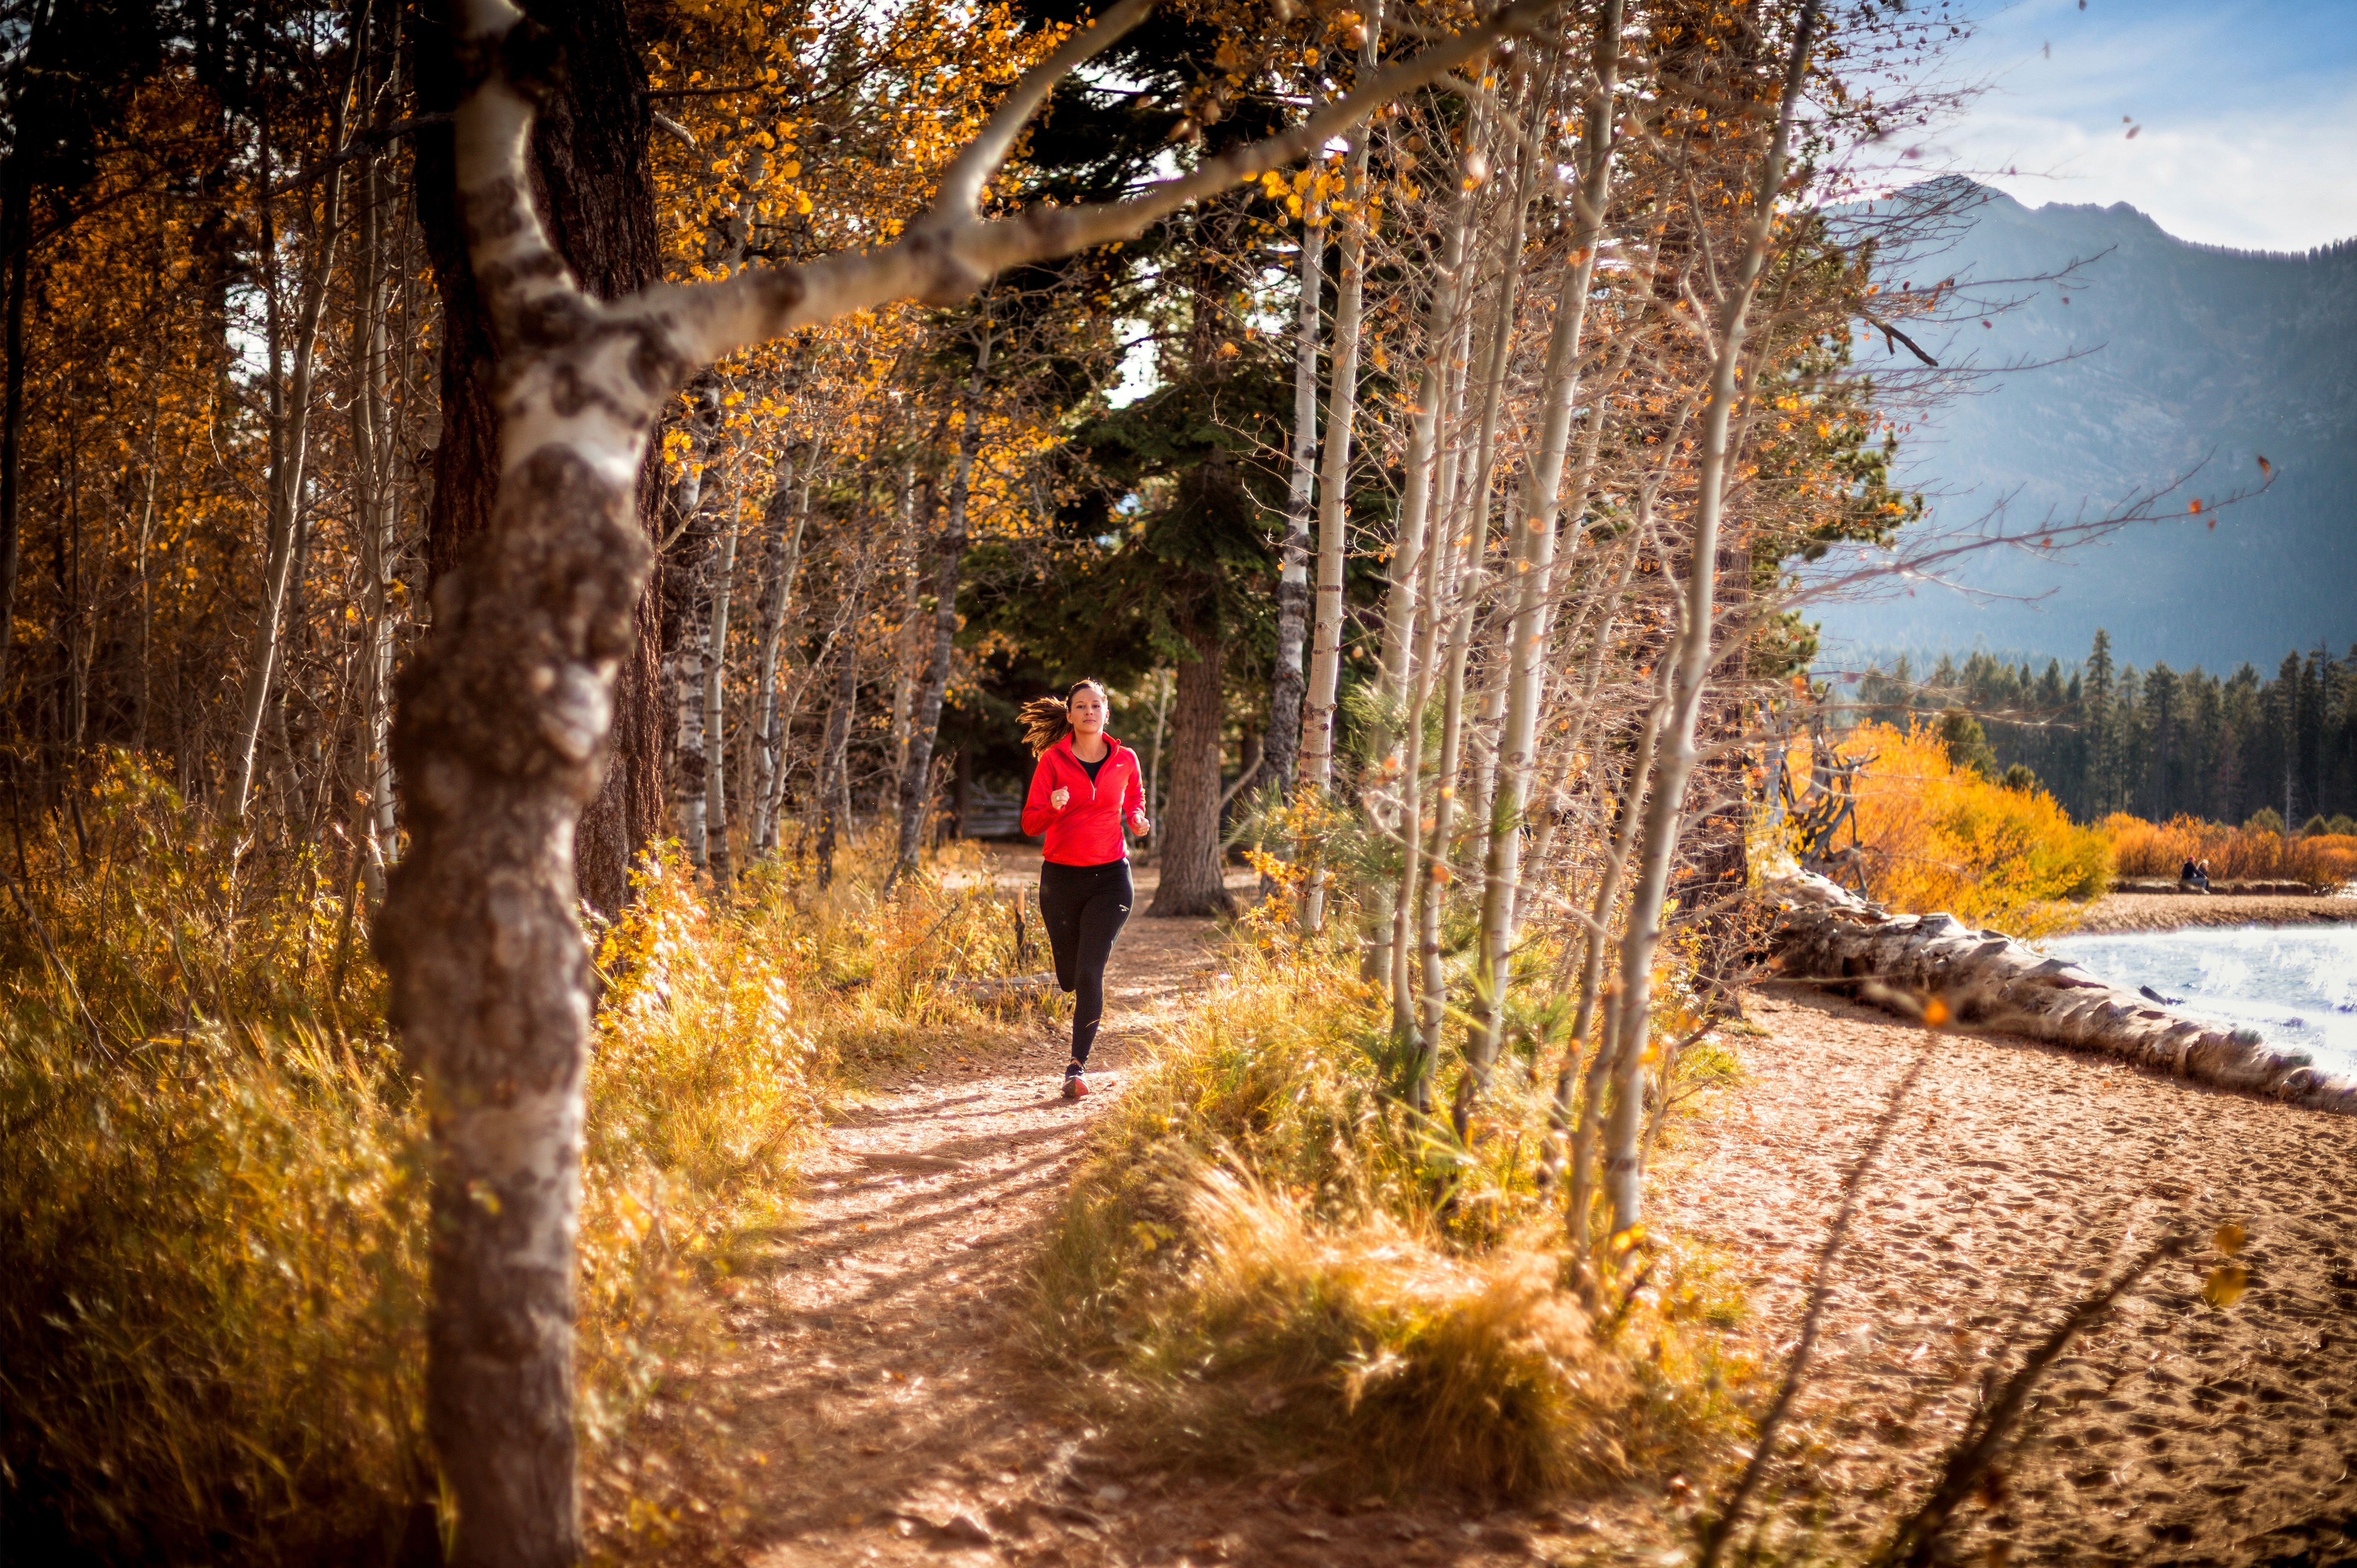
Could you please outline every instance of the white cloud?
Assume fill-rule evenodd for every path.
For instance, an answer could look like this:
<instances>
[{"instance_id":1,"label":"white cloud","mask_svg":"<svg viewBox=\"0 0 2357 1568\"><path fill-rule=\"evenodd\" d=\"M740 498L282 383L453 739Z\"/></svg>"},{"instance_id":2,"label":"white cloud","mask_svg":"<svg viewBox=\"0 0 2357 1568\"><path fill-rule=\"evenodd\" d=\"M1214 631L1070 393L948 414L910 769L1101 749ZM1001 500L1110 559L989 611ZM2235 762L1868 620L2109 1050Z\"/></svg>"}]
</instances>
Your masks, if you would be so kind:
<instances>
[{"instance_id":1,"label":"white cloud","mask_svg":"<svg viewBox=\"0 0 2357 1568\"><path fill-rule=\"evenodd\" d=\"M1935 157L2029 202L2130 203L2183 239L2236 247L2300 250L2357 234L2357 142L2346 130L2357 114L2357 5L2211 4L2154 0L2135 6L2098 0L2083 12L2072 0L2029 0L1994 14L1951 63L1958 80L1986 82L1986 91L1933 144Z\"/></svg>"}]
</instances>

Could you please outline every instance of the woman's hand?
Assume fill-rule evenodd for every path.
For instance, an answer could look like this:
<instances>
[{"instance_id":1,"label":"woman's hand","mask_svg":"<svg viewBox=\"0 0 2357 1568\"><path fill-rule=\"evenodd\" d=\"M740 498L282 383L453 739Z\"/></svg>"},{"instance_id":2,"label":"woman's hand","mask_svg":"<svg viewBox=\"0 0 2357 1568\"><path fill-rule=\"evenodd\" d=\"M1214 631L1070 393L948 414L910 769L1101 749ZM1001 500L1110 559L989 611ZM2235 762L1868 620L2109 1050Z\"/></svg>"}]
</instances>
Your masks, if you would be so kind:
<instances>
[{"instance_id":1,"label":"woman's hand","mask_svg":"<svg viewBox=\"0 0 2357 1568\"><path fill-rule=\"evenodd\" d=\"M1129 824L1134 834L1142 837L1151 835L1151 824L1143 809L1133 811L1129 819Z\"/></svg>"},{"instance_id":2,"label":"woman's hand","mask_svg":"<svg viewBox=\"0 0 2357 1568\"><path fill-rule=\"evenodd\" d=\"M1071 798L1071 792L1068 787L1059 787L1050 794L1049 802L1052 809L1060 812L1068 807Z\"/></svg>"}]
</instances>

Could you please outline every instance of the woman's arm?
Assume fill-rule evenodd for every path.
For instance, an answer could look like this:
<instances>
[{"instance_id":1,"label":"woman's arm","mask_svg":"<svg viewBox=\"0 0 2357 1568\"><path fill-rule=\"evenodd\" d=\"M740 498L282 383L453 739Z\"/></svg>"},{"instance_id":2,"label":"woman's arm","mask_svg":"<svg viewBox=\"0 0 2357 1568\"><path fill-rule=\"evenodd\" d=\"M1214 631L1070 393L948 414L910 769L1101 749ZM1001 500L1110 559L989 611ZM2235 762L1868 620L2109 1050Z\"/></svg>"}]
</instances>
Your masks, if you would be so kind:
<instances>
[{"instance_id":1,"label":"woman's arm","mask_svg":"<svg viewBox=\"0 0 2357 1568\"><path fill-rule=\"evenodd\" d=\"M1142 836L1151 829L1146 817L1140 768L1134 750L1129 755L1130 766L1125 779L1123 821Z\"/></svg>"},{"instance_id":2,"label":"woman's arm","mask_svg":"<svg viewBox=\"0 0 2357 1568\"><path fill-rule=\"evenodd\" d=\"M1026 836L1042 836L1060 813L1049 800L1054 789L1053 776L1048 757L1044 754L1038 761L1021 814L1021 828Z\"/></svg>"}]
</instances>

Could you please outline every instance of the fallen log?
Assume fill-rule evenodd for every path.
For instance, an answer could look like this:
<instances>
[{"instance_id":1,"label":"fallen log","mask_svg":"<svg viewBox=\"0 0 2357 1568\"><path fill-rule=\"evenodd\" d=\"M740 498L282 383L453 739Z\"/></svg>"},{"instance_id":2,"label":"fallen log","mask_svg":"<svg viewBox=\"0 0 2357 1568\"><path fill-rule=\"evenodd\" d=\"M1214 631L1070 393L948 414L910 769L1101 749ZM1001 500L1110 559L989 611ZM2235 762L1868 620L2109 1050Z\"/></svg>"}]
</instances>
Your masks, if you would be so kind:
<instances>
[{"instance_id":1,"label":"fallen log","mask_svg":"<svg viewBox=\"0 0 2357 1568\"><path fill-rule=\"evenodd\" d=\"M1973 929L1949 914L1894 915L1818 875L1798 871L1770 879L1766 890L1780 910L1769 936L1773 967L1783 975L1878 1001L1876 992L1939 999L1954 1020L2112 1057L2154 1071L2315 1109L2357 1114L2357 1075L2321 1071L2307 1051L2269 1046L2255 1029L2230 1029L2185 1016L2137 992L2112 984L2063 960L2050 958L2001 931Z\"/></svg>"}]
</instances>

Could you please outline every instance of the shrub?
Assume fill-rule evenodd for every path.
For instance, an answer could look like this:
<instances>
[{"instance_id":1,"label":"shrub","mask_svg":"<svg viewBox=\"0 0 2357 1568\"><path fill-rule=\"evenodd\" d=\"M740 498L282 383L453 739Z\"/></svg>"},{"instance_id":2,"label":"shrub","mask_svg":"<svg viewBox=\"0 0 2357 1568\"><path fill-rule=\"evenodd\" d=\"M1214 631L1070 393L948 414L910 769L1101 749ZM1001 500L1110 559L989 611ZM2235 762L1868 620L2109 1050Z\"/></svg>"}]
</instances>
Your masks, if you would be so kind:
<instances>
[{"instance_id":1,"label":"shrub","mask_svg":"<svg viewBox=\"0 0 2357 1568\"><path fill-rule=\"evenodd\" d=\"M2123 813L2108 817L2104 823L2122 875L2176 878L2187 860L2208 861L2212 880L2295 881L2319 886L2335 886L2357 881L2357 835L2316 833L2288 838L2271 827L2233 827L2184 814L2159 824Z\"/></svg>"},{"instance_id":2,"label":"shrub","mask_svg":"<svg viewBox=\"0 0 2357 1568\"><path fill-rule=\"evenodd\" d=\"M1973 924L1995 926L2025 936L2046 934L2071 922L2065 901L2083 902L2102 896L2113 873L2104 833L2076 825L2045 790L1996 782L1957 762L1943 732L1919 720L1904 731L1879 723L1860 726L1839 744L1845 757L1871 759L1859 774L1857 789L1858 835L1869 894L1894 908L1922 912L1945 910Z\"/></svg>"},{"instance_id":3,"label":"shrub","mask_svg":"<svg viewBox=\"0 0 2357 1568\"><path fill-rule=\"evenodd\" d=\"M1108 1114L1051 1231L1037 1273L1039 1348L1076 1371L1082 1398L1179 1456L1221 1467L1302 1470L1341 1497L1441 1488L1508 1498L1604 1484L1668 1460L1733 1421L1713 1342L1688 1325L1738 1314L1725 1289L1674 1244L1653 1242L1652 1273L1634 1301L1614 1299L1634 1271L1609 1283L1600 1321L1565 1286L1560 1214L1534 1178L1545 1100L1508 1063L1468 1149L1417 1123L1383 1090L1383 1002L1329 954L1231 950L1232 990L1196 1015Z\"/></svg>"}]
</instances>

